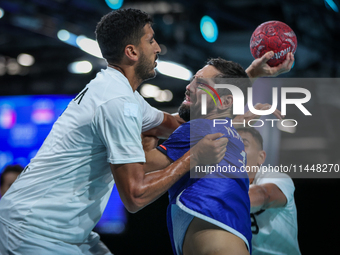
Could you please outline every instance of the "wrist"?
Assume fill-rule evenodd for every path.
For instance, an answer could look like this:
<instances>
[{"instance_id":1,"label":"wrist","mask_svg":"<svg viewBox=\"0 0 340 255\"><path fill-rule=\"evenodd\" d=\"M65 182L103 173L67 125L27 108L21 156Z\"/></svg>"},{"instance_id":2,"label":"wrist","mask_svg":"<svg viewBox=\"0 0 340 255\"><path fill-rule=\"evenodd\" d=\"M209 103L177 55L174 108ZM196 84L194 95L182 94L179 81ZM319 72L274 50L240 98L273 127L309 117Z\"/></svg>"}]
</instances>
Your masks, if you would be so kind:
<instances>
[{"instance_id":1,"label":"wrist","mask_svg":"<svg viewBox=\"0 0 340 255\"><path fill-rule=\"evenodd\" d=\"M252 83L258 78L256 73L255 68L251 67L253 66L251 64L246 70L246 72L248 76Z\"/></svg>"},{"instance_id":2,"label":"wrist","mask_svg":"<svg viewBox=\"0 0 340 255\"><path fill-rule=\"evenodd\" d=\"M252 66L251 64L245 71L247 74L249 78L255 78L255 76L254 71L255 71L253 67Z\"/></svg>"},{"instance_id":3,"label":"wrist","mask_svg":"<svg viewBox=\"0 0 340 255\"><path fill-rule=\"evenodd\" d=\"M193 167L197 165L199 165L199 157L198 153L196 153L194 149L190 149L187 153L189 153L188 156L190 162L190 166Z\"/></svg>"}]
</instances>

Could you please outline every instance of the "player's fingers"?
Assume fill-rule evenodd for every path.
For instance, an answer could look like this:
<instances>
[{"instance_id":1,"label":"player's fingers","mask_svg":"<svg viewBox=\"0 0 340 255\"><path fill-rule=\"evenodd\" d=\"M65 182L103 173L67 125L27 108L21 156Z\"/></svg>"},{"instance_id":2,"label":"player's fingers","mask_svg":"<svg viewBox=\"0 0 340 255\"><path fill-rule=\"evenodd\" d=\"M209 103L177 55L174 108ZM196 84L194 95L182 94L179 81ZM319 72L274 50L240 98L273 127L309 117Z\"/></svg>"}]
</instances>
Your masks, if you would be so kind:
<instances>
[{"instance_id":1,"label":"player's fingers","mask_svg":"<svg viewBox=\"0 0 340 255\"><path fill-rule=\"evenodd\" d=\"M226 147L228 143L229 140L227 139L229 138L223 137L218 140L216 140L216 145L219 147Z\"/></svg>"},{"instance_id":2,"label":"player's fingers","mask_svg":"<svg viewBox=\"0 0 340 255\"><path fill-rule=\"evenodd\" d=\"M266 53L261 57L261 61L262 63L266 63L274 56L274 52L272 51L270 51Z\"/></svg>"},{"instance_id":3,"label":"player's fingers","mask_svg":"<svg viewBox=\"0 0 340 255\"><path fill-rule=\"evenodd\" d=\"M268 109L272 106L270 104L266 103L267 104L258 103L256 104L255 104L254 108L258 110L263 110Z\"/></svg>"},{"instance_id":4,"label":"player's fingers","mask_svg":"<svg viewBox=\"0 0 340 255\"><path fill-rule=\"evenodd\" d=\"M217 160L220 161L222 160L225 155L225 154L227 150L227 148L225 147L221 149L219 153L215 154L217 155Z\"/></svg>"},{"instance_id":5,"label":"player's fingers","mask_svg":"<svg viewBox=\"0 0 340 255\"><path fill-rule=\"evenodd\" d=\"M225 134L219 133L215 133L213 134L209 134L205 136L205 138L211 140L215 140L219 138Z\"/></svg>"},{"instance_id":6,"label":"player's fingers","mask_svg":"<svg viewBox=\"0 0 340 255\"><path fill-rule=\"evenodd\" d=\"M288 65L289 71L291 69L294 63L295 59L294 58L294 54L292 53L288 54L290 55L290 61Z\"/></svg>"},{"instance_id":7,"label":"player's fingers","mask_svg":"<svg viewBox=\"0 0 340 255\"><path fill-rule=\"evenodd\" d=\"M272 106L271 104L265 103L267 104L262 104L257 107L260 107L256 109L260 110L269 110ZM278 119L282 119L283 117L283 115L281 115L281 111L277 109L275 109L275 112L274 110L273 115L277 117Z\"/></svg>"},{"instance_id":8,"label":"player's fingers","mask_svg":"<svg viewBox=\"0 0 340 255\"><path fill-rule=\"evenodd\" d=\"M278 75L282 67L282 63L277 66L275 67L270 67L269 72L269 76L270 76L274 77Z\"/></svg>"},{"instance_id":9,"label":"player's fingers","mask_svg":"<svg viewBox=\"0 0 340 255\"><path fill-rule=\"evenodd\" d=\"M266 104L262 104L258 106L260 107L257 109L262 110L266 110L270 109L272 105L271 105L267 103Z\"/></svg>"},{"instance_id":10,"label":"player's fingers","mask_svg":"<svg viewBox=\"0 0 340 255\"><path fill-rule=\"evenodd\" d=\"M287 55L286 59L284 61L280 66L279 74L286 73L290 71L292 66L294 62L294 57L292 53L290 51Z\"/></svg>"},{"instance_id":11,"label":"player's fingers","mask_svg":"<svg viewBox=\"0 0 340 255\"><path fill-rule=\"evenodd\" d=\"M221 152L218 156L219 163L225 156L226 149L223 150L225 151L221 151Z\"/></svg>"},{"instance_id":12,"label":"player's fingers","mask_svg":"<svg viewBox=\"0 0 340 255\"><path fill-rule=\"evenodd\" d=\"M281 120L282 119L285 117L280 113L282 112L278 110L278 109L276 109L273 114L274 116Z\"/></svg>"}]
</instances>

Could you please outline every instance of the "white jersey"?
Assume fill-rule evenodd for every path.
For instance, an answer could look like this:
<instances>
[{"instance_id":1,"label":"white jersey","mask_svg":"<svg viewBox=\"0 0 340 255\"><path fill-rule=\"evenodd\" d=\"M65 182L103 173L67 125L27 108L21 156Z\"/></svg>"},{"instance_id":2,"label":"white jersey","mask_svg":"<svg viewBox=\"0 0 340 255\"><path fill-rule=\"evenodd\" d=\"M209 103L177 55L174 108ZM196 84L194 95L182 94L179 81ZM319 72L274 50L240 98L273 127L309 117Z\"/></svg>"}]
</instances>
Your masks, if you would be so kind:
<instances>
[{"instance_id":1,"label":"white jersey","mask_svg":"<svg viewBox=\"0 0 340 255\"><path fill-rule=\"evenodd\" d=\"M0 221L14 228L52 240L59 240L71 243L80 243L85 240L102 215L110 195L114 182L109 164L121 164L139 162L145 162L145 156L141 142L141 132L159 125L163 121L164 113L150 106L137 91L134 92L125 76L115 69L109 68L100 72L68 106L64 112L58 119L37 154L32 160L6 194L0 201Z\"/></svg>"},{"instance_id":2,"label":"white jersey","mask_svg":"<svg viewBox=\"0 0 340 255\"><path fill-rule=\"evenodd\" d=\"M253 234L252 241L252 255L263 255L267 254L276 255L297 255L301 254L299 248L297 237L297 212L294 197L294 189L295 191L294 183L288 175L281 173L272 172L262 173L259 171L255 177L252 185L259 185L267 183L274 183L283 193L287 199L287 203L284 207L276 208L271 208L252 214L252 230Z\"/></svg>"}]
</instances>

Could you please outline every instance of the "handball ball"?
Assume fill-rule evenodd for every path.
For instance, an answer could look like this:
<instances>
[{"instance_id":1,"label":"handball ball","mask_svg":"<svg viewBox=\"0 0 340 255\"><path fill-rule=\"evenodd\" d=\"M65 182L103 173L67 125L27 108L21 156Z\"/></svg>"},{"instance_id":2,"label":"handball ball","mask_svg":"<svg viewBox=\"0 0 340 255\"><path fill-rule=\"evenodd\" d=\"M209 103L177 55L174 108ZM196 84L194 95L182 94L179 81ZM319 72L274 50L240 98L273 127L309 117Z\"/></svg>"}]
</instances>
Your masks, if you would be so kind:
<instances>
[{"instance_id":1,"label":"handball ball","mask_svg":"<svg viewBox=\"0 0 340 255\"><path fill-rule=\"evenodd\" d=\"M287 53L291 52L295 53L297 46L297 39L295 34L293 30L286 24L282 22L278 21L269 21L259 25L253 33L250 42L250 49L252 54L254 58L259 58L263 56L266 52L270 51L274 51L274 56L267 62L269 66L276 66L283 62L286 58Z\"/></svg>"}]
</instances>

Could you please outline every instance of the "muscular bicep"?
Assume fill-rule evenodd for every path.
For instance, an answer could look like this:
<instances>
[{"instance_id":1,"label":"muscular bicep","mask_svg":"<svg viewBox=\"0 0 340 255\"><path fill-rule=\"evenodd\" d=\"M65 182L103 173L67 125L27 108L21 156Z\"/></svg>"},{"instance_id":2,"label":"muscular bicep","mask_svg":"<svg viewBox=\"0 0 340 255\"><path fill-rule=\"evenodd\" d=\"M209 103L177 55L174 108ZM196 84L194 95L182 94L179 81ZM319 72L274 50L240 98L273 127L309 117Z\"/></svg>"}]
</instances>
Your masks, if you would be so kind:
<instances>
[{"instance_id":1,"label":"muscular bicep","mask_svg":"<svg viewBox=\"0 0 340 255\"><path fill-rule=\"evenodd\" d=\"M144 163L143 168L145 172L146 173L163 169L170 165L173 161L168 157L157 149L153 149L148 152L145 153L146 162Z\"/></svg>"}]
</instances>

